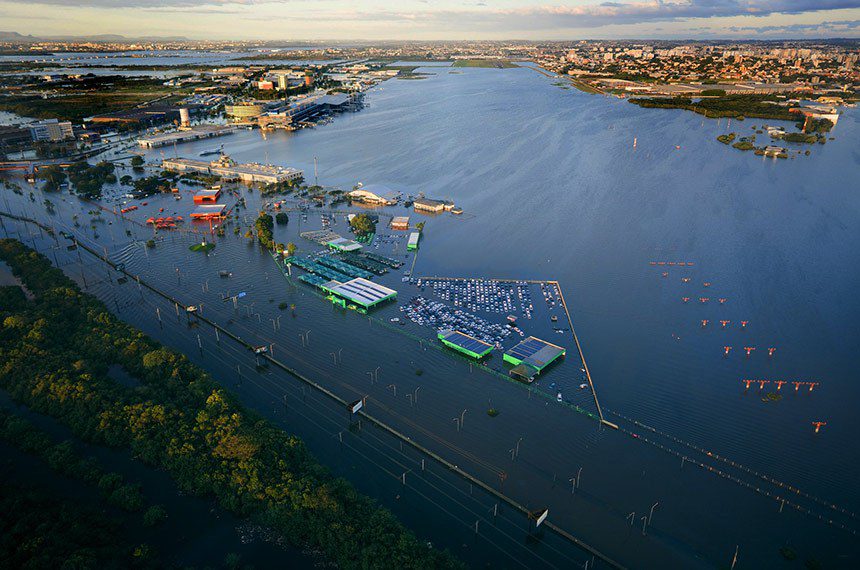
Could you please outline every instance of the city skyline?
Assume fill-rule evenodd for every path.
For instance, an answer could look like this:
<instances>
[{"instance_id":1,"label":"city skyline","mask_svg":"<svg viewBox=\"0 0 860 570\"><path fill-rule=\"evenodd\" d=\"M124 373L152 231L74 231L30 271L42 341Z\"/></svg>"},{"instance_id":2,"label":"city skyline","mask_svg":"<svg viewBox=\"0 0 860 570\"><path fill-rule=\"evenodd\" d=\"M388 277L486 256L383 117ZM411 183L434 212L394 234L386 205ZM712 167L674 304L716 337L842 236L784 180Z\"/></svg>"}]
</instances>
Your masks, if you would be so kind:
<instances>
[{"instance_id":1,"label":"city skyline","mask_svg":"<svg viewBox=\"0 0 860 570\"><path fill-rule=\"evenodd\" d=\"M353 3L337 0L157 0L83 1L61 0L0 0L3 30L41 38L114 34L131 38L179 36L194 40L458 40L463 39L486 40L520 39L538 40L655 38L659 39L749 39L860 38L860 0L719 0L595 2L591 0L574 0L552 5L539 0L501 0L496 2L408 0L403 2L372 1Z\"/></svg>"}]
</instances>

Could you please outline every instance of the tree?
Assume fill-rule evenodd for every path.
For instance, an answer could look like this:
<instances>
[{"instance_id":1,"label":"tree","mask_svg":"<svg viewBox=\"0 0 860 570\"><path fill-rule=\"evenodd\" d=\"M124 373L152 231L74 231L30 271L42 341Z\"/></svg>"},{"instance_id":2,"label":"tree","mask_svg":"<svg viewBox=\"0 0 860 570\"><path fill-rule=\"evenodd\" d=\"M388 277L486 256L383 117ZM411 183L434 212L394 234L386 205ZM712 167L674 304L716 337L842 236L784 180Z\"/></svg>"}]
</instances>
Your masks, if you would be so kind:
<instances>
[{"instance_id":1,"label":"tree","mask_svg":"<svg viewBox=\"0 0 860 570\"><path fill-rule=\"evenodd\" d=\"M59 165L49 165L39 169L37 176L40 179L45 181L43 189L47 191L55 191L59 190L60 185L66 181L66 174Z\"/></svg>"},{"instance_id":2,"label":"tree","mask_svg":"<svg viewBox=\"0 0 860 570\"><path fill-rule=\"evenodd\" d=\"M261 212L255 223L258 241L267 249L273 249L274 243L272 229L273 231L274 222L273 217L269 214L265 212Z\"/></svg>"},{"instance_id":3,"label":"tree","mask_svg":"<svg viewBox=\"0 0 860 570\"><path fill-rule=\"evenodd\" d=\"M144 512L143 519L144 526L152 527L157 525L167 519L167 513L163 506L159 505L153 505Z\"/></svg>"},{"instance_id":4,"label":"tree","mask_svg":"<svg viewBox=\"0 0 860 570\"><path fill-rule=\"evenodd\" d=\"M142 171L145 162L143 158L139 155L135 155L131 160L131 164L132 168L136 171Z\"/></svg>"},{"instance_id":5,"label":"tree","mask_svg":"<svg viewBox=\"0 0 860 570\"><path fill-rule=\"evenodd\" d=\"M275 217L275 220L278 225L285 225L287 224L289 219L287 213L283 212L278 212Z\"/></svg>"},{"instance_id":6,"label":"tree","mask_svg":"<svg viewBox=\"0 0 860 570\"><path fill-rule=\"evenodd\" d=\"M296 243L290 242L286 244L286 251L288 256L293 256L297 249Z\"/></svg>"},{"instance_id":7,"label":"tree","mask_svg":"<svg viewBox=\"0 0 860 570\"><path fill-rule=\"evenodd\" d=\"M354 216L350 222L350 226L355 233L359 235L366 235L375 232L375 225L368 215L362 213Z\"/></svg>"}]
</instances>

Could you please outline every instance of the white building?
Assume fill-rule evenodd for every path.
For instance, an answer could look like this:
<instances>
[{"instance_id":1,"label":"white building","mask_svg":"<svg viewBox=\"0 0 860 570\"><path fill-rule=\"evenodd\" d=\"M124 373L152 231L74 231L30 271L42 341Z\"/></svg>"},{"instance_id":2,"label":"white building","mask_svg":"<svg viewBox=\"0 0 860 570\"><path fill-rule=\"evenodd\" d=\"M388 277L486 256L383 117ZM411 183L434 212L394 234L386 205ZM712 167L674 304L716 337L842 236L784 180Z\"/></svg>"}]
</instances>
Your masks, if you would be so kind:
<instances>
[{"instance_id":1,"label":"white building","mask_svg":"<svg viewBox=\"0 0 860 570\"><path fill-rule=\"evenodd\" d=\"M400 193L392 190L386 186L378 185L367 185L348 193L348 196L353 200L370 204L381 205L392 205L397 203L400 198Z\"/></svg>"},{"instance_id":2,"label":"white building","mask_svg":"<svg viewBox=\"0 0 860 570\"><path fill-rule=\"evenodd\" d=\"M29 125L32 137L34 141L60 141L74 138L74 136L71 122L67 121L61 122L56 119L48 119Z\"/></svg>"}]
</instances>

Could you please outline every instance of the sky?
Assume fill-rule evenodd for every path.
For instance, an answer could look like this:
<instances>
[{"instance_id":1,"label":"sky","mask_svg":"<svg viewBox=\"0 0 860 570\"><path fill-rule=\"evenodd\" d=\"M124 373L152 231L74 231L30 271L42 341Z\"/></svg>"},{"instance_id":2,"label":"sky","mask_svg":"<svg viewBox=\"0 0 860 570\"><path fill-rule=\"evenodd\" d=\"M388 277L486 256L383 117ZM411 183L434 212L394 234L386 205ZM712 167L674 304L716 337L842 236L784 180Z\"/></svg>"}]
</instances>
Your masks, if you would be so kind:
<instances>
[{"instance_id":1,"label":"sky","mask_svg":"<svg viewBox=\"0 0 860 570\"><path fill-rule=\"evenodd\" d=\"M0 0L0 31L11 31L43 37L65 35L120 34L128 37L181 36L193 39L234 40L481 40L525 39L532 40L619 39L741 39L846 37L860 38L860 0L559 0L547 2L540 0L91 0Z\"/></svg>"}]
</instances>

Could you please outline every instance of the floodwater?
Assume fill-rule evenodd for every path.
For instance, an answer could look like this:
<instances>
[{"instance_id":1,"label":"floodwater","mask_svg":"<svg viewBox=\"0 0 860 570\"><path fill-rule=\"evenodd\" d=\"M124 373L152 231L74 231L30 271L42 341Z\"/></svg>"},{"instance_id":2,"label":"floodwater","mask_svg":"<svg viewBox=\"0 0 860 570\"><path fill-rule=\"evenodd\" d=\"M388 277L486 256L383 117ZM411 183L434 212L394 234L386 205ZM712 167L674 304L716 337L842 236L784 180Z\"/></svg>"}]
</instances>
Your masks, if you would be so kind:
<instances>
[{"instance_id":1,"label":"floodwater","mask_svg":"<svg viewBox=\"0 0 860 570\"><path fill-rule=\"evenodd\" d=\"M860 200L855 190L860 161L857 110L846 109L828 142L790 160L765 159L719 144L716 135L733 131L748 136L763 121L715 122L687 112L641 109L624 101L564 89L530 69L429 69L424 81L388 81L368 94L368 108L322 127L293 133L242 132L217 140L180 145L176 152L189 158L220 143L236 161L272 162L304 169L310 182L317 156L319 183L349 189L358 182L385 184L406 193L453 199L467 213L428 218L413 275L558 280L565 296L606 417L627 431L600 428L586 416L541 395L549 385L579 378L579 359L569 334L547 338L568 348L567 359L542 374L536 394L416 341L433 337L428 329L380 325L400 312L391 305L374 314L375 320L334 308L301 283L289 284L268 257L229 232L209 257L187 251L195 237L173 235L148 254L140 244L151 232L130 224L98 225L96 240L85 221L80 231L128 268L187 302L204 302L206 313L244 338L276 343L275 356L349 399L369 395L367 411L495 486L504 471L503 491L530 508L550 507L550 520L628 566L728 566L737 547L739 569L780 565L779 547L790 545L802 560L815 558L828 567L857 567L860 494L854 482L860 456L854 437L860 427L854 410L860 387L851 381L860 304L855 293ZM192 331L159 332L152 307L130 304L138 290L105 281L93 291L116 304L120 316L192 354L198 345ZM458 529L434 530L383 492L379 499L435 543L455 545ZM305 254L318 248L297 233L319 227L319 215L312 207L306 223L294 212L287 227L277 227L276 241L295 241ZM335 435L305 424L300 431L326 465L338 464L324 442ZM4 189L4 208L45 217L41 196L33 203ZM134 214L140 222L160 207L186 215L191 201L163 197ZM52 223L69 225L71 213L92 208L52 197L58 207ZM393 273L380 281L399 290L399 305L420 292ZM265 411L265 398L247 383L233 389ZM238 213L250 222L259 203L258 192L245 193L250 207ZM414 262L403 250L386 244L376 252ZM763 389L744 389L743 379L769 380ZM296 318L276 308L280 301L297 304ZM236 309L220 297L247 291ZM807 384L776 387L775 380L817 382L811 392ZM642 520L656 503L650 527L642 534ZM380 380L372 385L367 372L381 366ZM460 433L452 419L469 410ZM547 326L534 322L533 333L546 338ZM227 364L201 358L215 373ZM404 397L420 386L420 405ZM484 413L490 403L502 413L493 419ZM572 493L569 481L579 473L581 486ZM219 269L234 271L231 279L218 279ZM649 264L653 262L693 262L692 266ZM522 437L521 448L514 461L510 451ZM497 560L490 548L477 559ZM816 435L812 421L827 422ZM298 334L311 330L307 347ZM769 391L782 399L763 402ZM387 214L410 214L400 206ZM342 220L332 229L346 234ZM428 521L445 519L435 510Z\"/></svg>"}]
</instances>

